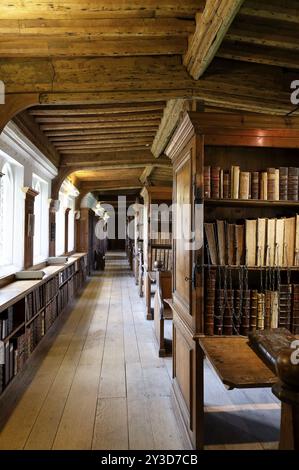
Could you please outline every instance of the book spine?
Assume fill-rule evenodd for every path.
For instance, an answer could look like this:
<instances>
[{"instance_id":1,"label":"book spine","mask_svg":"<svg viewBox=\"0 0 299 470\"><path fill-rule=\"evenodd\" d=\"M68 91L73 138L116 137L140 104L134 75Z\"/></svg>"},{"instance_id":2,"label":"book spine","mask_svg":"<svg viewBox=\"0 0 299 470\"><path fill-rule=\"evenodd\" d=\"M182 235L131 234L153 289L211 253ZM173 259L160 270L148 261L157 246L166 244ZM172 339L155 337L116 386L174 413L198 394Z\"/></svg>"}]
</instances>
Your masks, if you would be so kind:
<instances>
[{"instance_id":1,"label":"book spine","mask_svg":"<svg viewBox=\"0 0 299 470\"><path fill-rule=\"evenodd\" d=\"M258 304L257 313L257 329L260 330L264 330L265 309L265 294L261 293L258 293L257 296L257 306Z\"/></svg>"},{"instance_id":2,"label":"book spine","mask_svg":"<svg viewBox=\"0 0 299 470\"><path fill-rule=\"evenodd\" d=\"M290 330L291 326L291 304L292 286L290 285L280 285L279 294L279 327L284 328Z\"/></svg>"},{"instance_id":3,"label":"book spine","mask_svg":"<svg viewBox=\"0 0 299 470\"><path fill-rule=\"evenodd\" d=\"M259 172L252 172L251 177L251 198L256 200L259 199Z\"/></svg>"},{"instance_id":4,"label":"book spine","mask_svg":"<svg viewBox=\"0 0 299 470\"><path fill-rule=\"evenodd\" d=\"M279 170L279 199L282 200L288 200L288 167L280 167Z\"/></svg>"},{"instance_id":5,"label":"book spine","mask_svg":"<svg viewBox=\"0 0 299 470\"><path fill-rule=\"evenodd\" d=\"M224 172L223 179L223 198L225 199L229 199L230 197L230 173L228 172Z\"/></svg>"},{"instance_id":6,"label":"book spine","mask_svg":"<svg viewBox=\"0 0 299 470\"><path fill-rule=\"evenodd\" d=\"M204 169L204 197L207 199L211 198L211 167L209 166L205 166Z\"/></svg>"},{"instance_id":7,"label":"book spine","mask_svg":"<svg viewBox=\"0 0 299 470\"><path fill-rule=\"evenodd\" d=\"M245 336L247 336L249 332L250 328L250 309L251 291L249 290L244 290L243 293L242 317L241 328L241 334Z\"/></svg>"},{"instance_id":8,"label":"book spine","mask_svg":"<svg viewBox=\"0 0 299 470\"><path fill-rule=\"evenodd\" d=\"M251 298L250 317L250 330L254 332L256 331L257 327L258 304L258 291L256 290L252 290L251 293Z\"/></svg>"},{"instance_id":9,"label":"book spine","mask_svg":"<svg viewBox=\"0 0 299 470\"><path fill-rule=\"evenodd\" d=\"M260 199L263 200L268 200L268 176L267 172L262 172L260 176Z\"/></svg>"},{"instance_id":10,"label":"book spine","mask_svg":"<svg viewBox=\"0 0 299 470\"><path fill-rule=\"evenodd\" d=\"M268 290L265 293L265 308L264 327L265 329L269 329L271 326L272 308L272 292Z\"/></svg>"},{"instance_id":11,"label":"book spine","mask_svg":"<svg viewBox=\"0 0 299 470\"><path fill-rule=\"evenodd\" d=\"M219 199L220 197L220 174L221 168L219 167L212 167L211 172L211 195L213 199Z\"/></svg>"},{"instance_id":12,"label":"book spine","mask_svg":"<svg viewBox=\"0 0 299 470\"><path fill-rule=\"evenodd\" d=\"M267 171L267 196L268 200L273 201L275 200L275 196L276 178L276 172L275 168L268 168Z\"/></svg>"},{"instance_id":13,"label":"book spine","mask_svg":"<svg viewBox=\"0 0 299 470\"><path fill-rule=\"evenodd\" d=\"M216 284L216 271L213 270L209 272L207 279L206 290L205 316L205 334L209 336L214 336L214 322L215 306Z\"/></svg>"},{"instance_id":14,"label":"book spine","mask_svg":"<svg viewBox=\"0 0 299 470\"><path fill-rule=\"evenodd\" d=\"M225 292L222 288L217 290L216 303L216 307L215 322L214 331L215 335L220 336L223 334L223 320L224 314L225 296Z\"/></svg>"},{"instance_id":15,"label":"book spine","mask_svg":"<svg viewBox=\"0 0 299 470\"><path fill-rule=\"evenodd\" d=\"M292 326L291 330L293 334L298 335L299 333L299 285L293 285L293 293L292 312L292 322L291 326Z\"/></svg>"},{"instance_id":16,"label":"book spine","mask_svg":"<svg viewBox=\"0 0 299 470\"><path fill-rule=\"evenodd\" d=\"M291 166L288 170L288 200L293 201L297 201L298 199L298 168L292 167Z\"/></svg>"},{"instance_id":17,"label":"book spine","mask_svg":"<svg viewBox=\"0 0 299 470\"><path fill-rule=\"evenodd\" d=\"M250 173L248 172L240 172L240 188L239 192L240 196L240 199L246 200L250 199L249 198L250 189L249 191L250 183Z\"/></svg>"},{"instance_id":18,"label":"book spine","mask_svg":"<svg viewBox=\"0 0 299 470\"><path fill-rule=\"evenodd\" d=\"M236 334L240 334L241 323L242 315L242 291L240 290L235 290L234 295L234 329Z\"/></svg>"},{"instance_id":19,"label":"book spine","mask_svg":"<svg viewBox=\"0 0 299 470\"><path fill-rule=\"evenodd\" d=\"M230 289L229 288L226 292L226 299L224 312L223 329L223 333L225 336L229 336L233 335L233 328L234 306L234 291Z\"/></svg>"}]
</instances>

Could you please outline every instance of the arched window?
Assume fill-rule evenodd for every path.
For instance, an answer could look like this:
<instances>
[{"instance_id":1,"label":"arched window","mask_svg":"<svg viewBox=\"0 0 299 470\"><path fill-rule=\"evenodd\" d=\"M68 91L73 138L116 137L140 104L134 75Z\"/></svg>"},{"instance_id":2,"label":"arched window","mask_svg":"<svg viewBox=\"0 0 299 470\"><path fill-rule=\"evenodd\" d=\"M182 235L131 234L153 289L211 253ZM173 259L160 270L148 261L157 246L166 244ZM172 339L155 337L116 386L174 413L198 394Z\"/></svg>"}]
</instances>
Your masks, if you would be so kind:
<instances>
[{"instance_id":1,"label":"arched window","mask_svg":"<svg viewBox=\"0 0 299 470\"><path fill-rule=\"evenodd\" d=\"M4 174L1 179L0 209L1 224L0 225L0 266L5 267L13 264L13 254L14 212L15 186L13 170L10 164L7 161L2 168L2 173Z\"/></svg>"},{"instance_id":2,"label":"arched window","mask_svg":"<svg viewBox=\"0 0 299 470\"><path fill-rule=\"evenodd\" d=\"M44 261L48 256L48 188L48 184L36 175L33 175L33 189L39 193L35 198L34 207L35 220L34 243L34 265Z\"/></svg>"}]
</instances>

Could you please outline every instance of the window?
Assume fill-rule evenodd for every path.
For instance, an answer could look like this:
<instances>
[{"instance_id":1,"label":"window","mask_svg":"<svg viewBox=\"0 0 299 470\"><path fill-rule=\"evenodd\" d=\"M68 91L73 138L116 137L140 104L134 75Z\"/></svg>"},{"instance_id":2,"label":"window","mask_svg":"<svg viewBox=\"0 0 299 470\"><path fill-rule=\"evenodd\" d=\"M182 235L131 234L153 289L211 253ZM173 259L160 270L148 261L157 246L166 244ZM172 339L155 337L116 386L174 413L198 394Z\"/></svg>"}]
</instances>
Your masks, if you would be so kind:
<instances>
[{"instance_id":1,"label":"window","mask_svg":"<svg viewBox=\"0 0 299 470\"><path fill-rule=\"evenodd\" d=\"M24 227L24 193L22 192L23 180L23 167L13 160L5 156L3 166L0 168L3 175L0 181L0 276L12 273L16 270L21 269L23 265ZM1 153L2 161L3 163L3 156Z\"/></svg>"},{"instance_id":2,"label":"window","mask_svg":"<svg viewBox=\"0 0 299 470\"><path fill-rule=\"evenodd\" d=\"M79 191L74 187L70 181L65 180L61 188L59 195L60 206L58 211L56 214L56 255L59 256L65 253L65 217L66 209L69 208L70 210L68 216L69 217L68 222L68 251L74 251L74 240L75 218L75 198L79 195Z\"/></svg>"},{"instance_id":3,"label":"window","mask_svg":"<svg viewBox=\"0 0 299 470\"><path fill-rule=\"evenodd\" d=\"M39 193L35 199L34 207L35 221L34 244L34 264L37 264L46 260L48 256L49 230L48 192L48 184L36 175L33 175L33 189Z\"/></svg>"},{"instance_id":4,"label":"window","mask_svg":"<svg viewBox=\"0 0 299 470\"><path fill-rule=\"evenodd\" d=\"M70 252L74 251L75 245L74 247L75 237L75 199L72 198L69 202L70 211L68 217L69 217L68 224L68 252Z\"/></svg>"}]
</instances>

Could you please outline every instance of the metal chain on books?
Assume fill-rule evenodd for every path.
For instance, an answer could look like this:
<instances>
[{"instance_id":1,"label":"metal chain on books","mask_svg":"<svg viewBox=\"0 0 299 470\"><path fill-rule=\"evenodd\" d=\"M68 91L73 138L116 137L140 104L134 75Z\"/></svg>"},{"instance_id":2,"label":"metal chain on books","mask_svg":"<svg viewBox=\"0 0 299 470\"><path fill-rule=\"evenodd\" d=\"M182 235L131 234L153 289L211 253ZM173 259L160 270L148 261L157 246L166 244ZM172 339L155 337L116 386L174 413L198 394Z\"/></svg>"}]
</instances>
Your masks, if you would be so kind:
<instances>
[{"instance_id":1,"label":"metal chain on books","mask_svg":"<svg viewBox=\"0 0 299 470\"><path fill-rule=\"evenodd\" d=\"M276 268L276 283L278 292L278 296L280 296L281 288L281 281L280 268L278 265ZM280 300L278 303L279 317L280 319Z\"/></svg>"},{"instance_id":2,"label":"metal chain on books","mask_svg":"<svg viewBox=\"0 0 299 470\"><path fill-rule=\"evenodd\" d=\"M289 289L287 299L287 324L290 325L291 325L291 294ZM289 265L287 268L287 280L288 290L291 283L291 271Z\"/></svg>"},{"instance_id":3,"label":"metal chain on books","mask_svg":"<svg viewBox=\"0 0 299 470\"><path fill-rule=\"evenodd\" d=\"M239 332L235 325L241 325L242 314L243 302L243 294L244 274L244 270L242 266L239 266L238 272L239 290L239 305L238 314L234 309L234 319L237 322L233 321L233 325L234 333L239 335Z\"/></svg>"}]
</instances>

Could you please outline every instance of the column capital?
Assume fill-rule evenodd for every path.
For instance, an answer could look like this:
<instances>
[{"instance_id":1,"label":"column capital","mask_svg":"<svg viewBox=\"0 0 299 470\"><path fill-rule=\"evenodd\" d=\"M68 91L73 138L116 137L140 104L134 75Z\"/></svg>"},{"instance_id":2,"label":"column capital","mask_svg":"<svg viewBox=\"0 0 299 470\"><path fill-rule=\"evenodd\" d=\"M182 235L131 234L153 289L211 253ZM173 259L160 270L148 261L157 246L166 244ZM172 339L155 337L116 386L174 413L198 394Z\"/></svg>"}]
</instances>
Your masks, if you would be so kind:
<instances>
[{"instance_id":1,"label":"column capital","mask_svg":"<svg viewBox=\"0 0 299 470\"><path fill-rule=\"evenodd\" d=\"M56 199L49 199L49 208L50 212L55 213L59 211L60 207L60 200Z\"/></svg>"},{"instance_id":2,"label":"column capital","mask_svg":"<svg viewBox=\"0 0 299 470\"><path fill-rule=\"evenodd\" d=\"M39 192L35 191L33 188L29 187L23 187L22 190L26 196L27 197L35 198L35 197L39 195Z\"/></svg>"}]
</instances>

